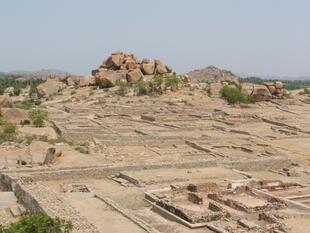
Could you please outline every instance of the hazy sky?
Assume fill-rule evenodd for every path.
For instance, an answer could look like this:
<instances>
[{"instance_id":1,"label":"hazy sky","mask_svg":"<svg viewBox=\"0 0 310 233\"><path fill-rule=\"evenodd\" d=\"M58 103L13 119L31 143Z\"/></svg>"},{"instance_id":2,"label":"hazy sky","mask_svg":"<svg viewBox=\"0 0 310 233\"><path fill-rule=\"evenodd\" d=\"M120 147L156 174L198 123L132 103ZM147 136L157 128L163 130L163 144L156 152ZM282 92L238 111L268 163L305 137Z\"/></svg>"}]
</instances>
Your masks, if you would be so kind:
<instances>
[{"instance_id":1,"label":"hazy sky","mask_svg":"<svg viewBox=\"0 0 310 233\"><path fill-rule=\"evenodd\" d=\"M169 64L178 72L186 72L196 68L201 68L211 64L238 72L246 73L296 76L301 75L310 75L310 0L152 0L10 0L0 0L0 71L21 70L31 70L45 68L54 68L76 73L88 74L92 69L97 68L107 55L114 51L119 50L136 53L138 57L161 58L165 63Z\"/></svg>"}]
</instances>

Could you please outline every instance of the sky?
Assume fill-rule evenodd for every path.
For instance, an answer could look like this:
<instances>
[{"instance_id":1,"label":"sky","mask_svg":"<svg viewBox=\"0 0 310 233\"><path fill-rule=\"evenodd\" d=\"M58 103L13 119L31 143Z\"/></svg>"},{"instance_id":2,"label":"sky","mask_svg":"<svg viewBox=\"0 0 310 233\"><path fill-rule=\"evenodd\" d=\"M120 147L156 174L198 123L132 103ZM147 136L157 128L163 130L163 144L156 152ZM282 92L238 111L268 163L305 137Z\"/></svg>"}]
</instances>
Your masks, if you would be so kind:
<instances>
[{"instance_id":1,"label":"sky","mask_svg":"<svg viewBox=\"0 0 310 233\"><path fill-rule=\"evenodd\" d=\"M77 74L89 74L91 70L97 68L109 54L115 51L121 51L137 54L138 57L159 58L179 73L184 73L194 69L214 65L240 73L260 75L291 76L310 76L310 0L155 0L7 0L0 0L0 71L50 69L57 69L71 72Z\"/></svg>"}]
</instances>

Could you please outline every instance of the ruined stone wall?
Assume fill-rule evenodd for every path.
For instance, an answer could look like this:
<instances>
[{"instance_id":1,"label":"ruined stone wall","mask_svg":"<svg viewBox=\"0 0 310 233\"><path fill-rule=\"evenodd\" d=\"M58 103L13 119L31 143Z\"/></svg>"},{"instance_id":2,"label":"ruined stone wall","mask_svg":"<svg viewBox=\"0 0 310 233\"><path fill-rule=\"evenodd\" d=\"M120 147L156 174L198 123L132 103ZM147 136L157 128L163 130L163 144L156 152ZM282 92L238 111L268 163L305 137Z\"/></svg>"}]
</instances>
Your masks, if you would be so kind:
<instances>
[{"instance_id":1,"label":"ruined stone wall","mask_svg":"<svg viewBox=\"0 0 310 233\"><path fill-rule=\"evenodd\" d=\"M28 170L22 170L6 171L6 174L16 173L16 175L20 174L19 176L26 182L46 181L51 180L75 179L84 178L103 178L109 175L117 173L123 171L134 171L156 169L173 168L186 169L204 167L216 167L220 165L225 165L225 166L245 171L263 170L270 169L274 169L286 167L291 164L290 160L277 157L264 159L244 161L228 162L224 162L220 164L215 160L199 160L192 162L165 164L131 165L133 166L102 166L80 167L61 168L57 169L44 168Z\"/></svg>"},{"instance_id":2,"label":"ruined stone wall","mask_svg":"<svg viewBox=\"0 0 310 233\"><path fill-rule=\"evenodd\" d=\"M244 171L254 171L272 169L276 169L286 167L291 164L291 160L283 158L284 157L276 157L272 158L263 159L255 160L240 161L230 162L224 162L223 165L226 165L232 168Z\"/></svg>"},{"instance_id":3,"label":"ruined stone wall","mask_svg":"<svg viewBox=\"0 0 310 233\"><path fill-rule=\"evenodd\" d=\"M75 209L71 205L64 201L62 197L58 194L51 190L47 187L40 183L24 184L15 181L14 179L7 175L1 174L0 179L0 183L9 190L14 192L19 202L26 208L29 213L34 214L40 214L44 213L52 217L58 217L72 222L73 226L73 233L99 233L99 230L84 217Z\"/></svg>"},{"instance_id":4,"label":"ruined stone wall","mask_svg":"<svg viewBox=\"0 0 310 233\"><path fill-rule=\"evenodd\" d=\"M134 171L155 169L168 168L185 168L208 167L216 167L216 161L212 160L207 160L205 161L201 161L185 163L163 164L138 165L117 167L113 166L84 167L84 168L79 167L55 169L40 169L35 172L34 171L30 172L25 170L20 172L19 177L25 182L32 182L54 180L72 179L87 178L103 178L109 175L117 173L123 171ZM30 173L30 175L27 174Z\"/></svg>"}]
</instances>

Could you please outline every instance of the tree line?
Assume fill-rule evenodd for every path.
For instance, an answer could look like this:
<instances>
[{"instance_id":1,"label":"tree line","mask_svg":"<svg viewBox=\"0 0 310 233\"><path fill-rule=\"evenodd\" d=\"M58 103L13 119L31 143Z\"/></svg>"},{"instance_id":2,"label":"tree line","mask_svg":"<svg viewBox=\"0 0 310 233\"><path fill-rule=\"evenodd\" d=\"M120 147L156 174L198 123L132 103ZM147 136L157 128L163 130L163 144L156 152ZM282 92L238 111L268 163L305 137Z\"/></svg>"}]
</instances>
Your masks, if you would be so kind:
<instances>
[{"instance_id":1,"label":"tree line","mask_svg":"<svg viewBox=\"0 0 310 233\"><path fill-rule=\"evenodd\" d=\"M264 79L257 77L248 77L246 78L240 78L240 82L245 82L257 84L261 84L265 82L269 82L280 81L284 83L286 87L287 90L291 90L302 89L309 87L310 87L310 80L278 80L268 79Z\"/></svg>"},{"instance_id":2,"label":"tree line","mask_svg":"<svg viewBox=\"0 0 310 233\"><path fill-rule=\"evenodd\" d=\"M12 94L16 96L20 95L22 89L27 88L25 87L30 86L30 95L36 92L36 88L40 83L44 82L44 80L40 78L34 77L26 79L19 79L22 77L14 75L0 74L0 95L3 95L5 91L5 89L9 87L13 87L14 88L14 92Z\"/></svg>"}]
</instances>

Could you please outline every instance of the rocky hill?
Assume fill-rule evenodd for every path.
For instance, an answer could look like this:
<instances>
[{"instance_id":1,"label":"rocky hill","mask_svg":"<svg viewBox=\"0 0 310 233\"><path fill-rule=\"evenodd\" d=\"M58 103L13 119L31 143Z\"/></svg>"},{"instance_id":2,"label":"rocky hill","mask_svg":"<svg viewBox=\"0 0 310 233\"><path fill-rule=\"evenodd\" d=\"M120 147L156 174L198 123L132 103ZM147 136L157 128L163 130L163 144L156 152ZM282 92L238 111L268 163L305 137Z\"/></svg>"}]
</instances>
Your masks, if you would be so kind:
<instances>
[{"instance_id":1,"label":"rocky hill","mask_svg":"<svg viewBox=\"0 0 310 233\"><path fill-rule=\"evenodd\" d=\"M237 76L230 71L224 70L225 69L220 69L214 66L208 66L208 67L201 69L197 69L192 71L186 74L190 77L191 81L198 82L204 82L215 83L224 81L228 81L237 80L238 78Z\"/></svg>"}]
</instances>

